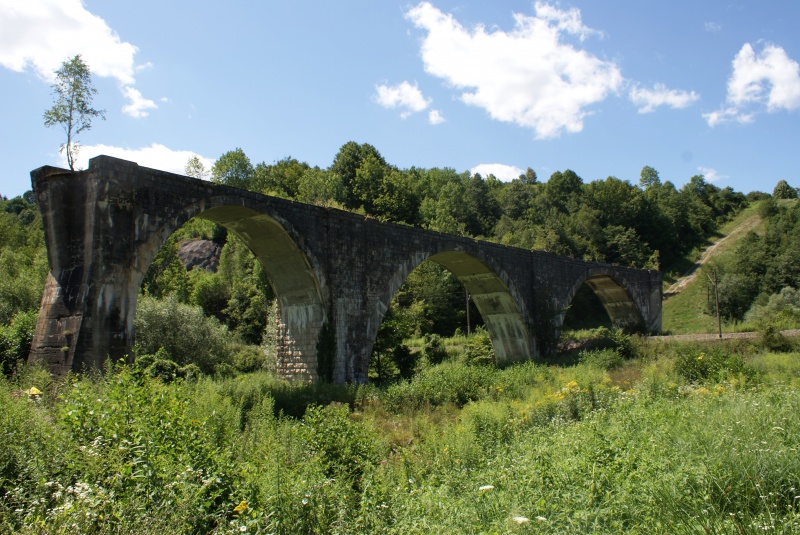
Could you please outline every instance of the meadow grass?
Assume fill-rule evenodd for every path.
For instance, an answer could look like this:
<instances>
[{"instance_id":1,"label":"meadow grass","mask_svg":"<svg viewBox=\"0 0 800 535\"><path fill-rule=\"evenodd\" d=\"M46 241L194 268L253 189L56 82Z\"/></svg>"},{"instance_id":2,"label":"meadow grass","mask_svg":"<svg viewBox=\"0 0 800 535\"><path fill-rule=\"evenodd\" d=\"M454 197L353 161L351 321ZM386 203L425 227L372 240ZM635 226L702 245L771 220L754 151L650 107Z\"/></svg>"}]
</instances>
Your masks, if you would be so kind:
<instances>
[{"instance_id":1,"label":"meadow grass","mask_svg":"<svg viewBox=\"0 0 800 535\"><path fill-rule=\"evenodd\" d=\"M608 370L596 360L558 366L526 362L503 369L452 362L426 368L409 381L387 387L334 385L289 385L264 372L229 378L163 381L125 366L107 370L105 374L51 380L42 370L28 369L0 386L0 533L533 533L800 533L800 353L765 352L752 342L737 345L647 344L640 340L634 345L639 358L629 358ZM28 395L33 385L43 394Z\"/></svg>"}]
</instances>

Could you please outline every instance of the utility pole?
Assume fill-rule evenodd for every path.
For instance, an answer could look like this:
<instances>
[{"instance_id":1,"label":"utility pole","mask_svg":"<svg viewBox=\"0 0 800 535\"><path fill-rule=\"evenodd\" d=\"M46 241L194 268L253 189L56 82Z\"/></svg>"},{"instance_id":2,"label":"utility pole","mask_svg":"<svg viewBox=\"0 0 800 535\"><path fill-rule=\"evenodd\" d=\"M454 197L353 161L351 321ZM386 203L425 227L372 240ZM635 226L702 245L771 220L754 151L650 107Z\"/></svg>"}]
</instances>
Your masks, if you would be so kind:
<instances>
[{"instance_id":1,"label":"utility pole","mask_svg":"<svg viewBox=\"0 0 800 535\"><path fill-rule=\"evenodd\" d=\"M470 297L469 292L465 290L466 296L466 309L467 331L468 337L471 333L470 310Z\"/></svg>"},{"instance_id":2,"label":"utility pole","mask_svg":"<svg viewBox=\"0 0 800 535\"><path fill-rule=\"evenodd\" d=\"M712 285L714 290L716 314L718 322L718 335L721 340L722 336L721 319L719 306L718 287L718 282L716 269L712 270L713 278L707 274L707 277Z\"/></svg>"}]
</instances>

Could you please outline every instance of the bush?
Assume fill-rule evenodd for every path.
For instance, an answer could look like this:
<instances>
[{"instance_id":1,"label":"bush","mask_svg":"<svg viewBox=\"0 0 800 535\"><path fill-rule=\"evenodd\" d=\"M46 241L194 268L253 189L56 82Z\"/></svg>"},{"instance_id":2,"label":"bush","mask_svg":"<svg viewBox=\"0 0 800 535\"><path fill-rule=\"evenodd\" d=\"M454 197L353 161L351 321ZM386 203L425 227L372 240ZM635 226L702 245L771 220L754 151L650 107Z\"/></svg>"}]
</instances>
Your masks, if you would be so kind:
<instances>
[{"instance_id":1,"label":"bush","mask_svg":"<svg viewBox=\"0 0 800 535\"><path fill-rule=\"evenodd\" d=\"M495 363L495 356L489 334L484 327L479 326L475 330L467 339L465 351L466 362L471 365L479 365L477 366L492 365Z\"/></svg>"},{"instance_id":2,"label":"bush","mask_svg":"<svg viewBox=\"0 0 800 535\"><path fill-rule=\"evenodd\" d=\"M374 465L379 459L377 447L378 438L373 431L364 424L351 419L347 405L333 404L326 407L311 406L307 409L304 420L311 452L319 456L329 477L346 479L355 487L359 487L361 478L367 468Z\"/></svg>"},{"instance_id":3,"label":"bush","mask_svg":"<svg viewBox=\"0 0 800 535\"><path fill-rule=\"evenodd\" d=\"M495 375L500 372L493 367L485 366L466 365L453 362L445 362L439 365L428 368L417 375L409 382L405 382L393 385L387 388L384 401L387 408L392 411L411 410L427 406L435 406L450 403L462 406L471 401L481 399L487 396L488 388L494 384Z\"/></svg>"},{"instance_id":4,"label":"bush","mask_svg":"<svg viewBox=\"0 0 800 535\"><path fill-rule=\"evenodd\" d=\"M770 324L780 328L795 328L800 326L800 291L794 288L788 286L781 289L779 293L771 295L766 303L762 305L757 304L752 306L745 316L745 321L763 326Z\"/></svg>"},{"instance_id":5,"label":"bush","mask_svg":"<svg viewBox=\"0 0 800 535\"><path fill-rule=\"evenodd\" d=\"M604 348L606 349L584 350L579 352L579 358L580 362L606 370L610 370L618 368L623 364L624 359L620 351L614 348Z\"/></svg>"},{"instance_id":6,"label":"bush","mask_svg":"<svg viewBox=\"0 0 800 535\"><path fill-rule=\"evenodd\" d=\"M19 312L13 316L9 325L0 325L0 366L4 375L9 376L16 372L18 364L26 360L30 351L32 340L35 330L38 316L37 312L31 311L27 312Z\"/></svg>"},{"instance_id":7,"label":"bush","mask_svg":"<svg viewBox=\"0 0 800 535\"><path fill-rule=\"evenodd\" d=\"M444 344L441 337L436 334L426 334L423 350L423 355L429 363L434 365L439 364L445 360L446 360L448 355Z\"/></svg>"},{"instance_id":8,"label":"bush","mask_svg":"<svg viewBox=\"0 0 800 535\"><path fill-rule=\"evenodd\" d=\"M136 344L144 354L154 354L163 348L179 366L194 362L206 374L213 373L216 365L223 361L229 361L231 357L231 347L228 341L229 335L228 330L212 317L206 317L200 307L182 304L174 297L160 300L145 296L140 296L135 319Z\"/></svg>"},{"instance_id":9,"label":"bush","mask_svg":"<svg viewBox=\"0 0 800 535\"><path fill-rule=\"evenodd\" d=\"M716 348L709 350L691 349L680 352L674 366L675 371L682 377L691 382L703 382L708 380L717 381L724 381L729 378L741 375L752 378L755 374L755 370L747 365L742 355L728 352L721 348Z\"/></svg>"}]
</instances>

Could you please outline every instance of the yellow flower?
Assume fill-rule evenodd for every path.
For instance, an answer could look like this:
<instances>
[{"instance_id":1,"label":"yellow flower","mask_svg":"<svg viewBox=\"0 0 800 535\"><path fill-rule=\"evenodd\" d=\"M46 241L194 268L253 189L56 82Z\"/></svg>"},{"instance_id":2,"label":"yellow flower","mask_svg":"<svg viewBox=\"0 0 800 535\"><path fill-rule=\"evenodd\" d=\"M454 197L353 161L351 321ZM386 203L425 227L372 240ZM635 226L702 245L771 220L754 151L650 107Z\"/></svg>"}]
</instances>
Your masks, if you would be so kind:
<instances>
[{"instance_id":1,"label":"yellow flower","mask_svg":"<svg viewBox=\"0 0 800 535\"><path fill-rule=\"evenodd\" d=\"M242 500L233 510L234 513L242 513L247 511L248 509L248 503L244 500Z\"/></svg>"},{"instance_id":2,"label":"yellow flower","mask_svg":"<svg viewBox=\"0 0 800 535\"><path fill-rule=\"evenodd\" d=\"M39 389L34 386L27 391L28 396L37 396L42 394L43 393Z\"/></svg>"}]
</instances>

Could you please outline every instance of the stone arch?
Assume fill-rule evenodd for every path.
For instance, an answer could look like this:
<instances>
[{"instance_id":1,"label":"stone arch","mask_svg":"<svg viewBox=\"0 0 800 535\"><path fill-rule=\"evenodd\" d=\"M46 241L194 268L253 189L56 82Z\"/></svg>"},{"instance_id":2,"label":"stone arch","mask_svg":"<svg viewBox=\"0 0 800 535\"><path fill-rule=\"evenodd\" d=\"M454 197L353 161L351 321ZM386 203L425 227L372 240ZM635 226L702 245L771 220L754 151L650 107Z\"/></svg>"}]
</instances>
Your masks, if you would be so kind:
<instances>
[{"instance_id":1,"label":"stone arch","mask_svg":"<svg viewBox=\"0 0 800 535\"><path fill-rule=\"evenodd\" d=\"M563 323L566 311L581 286L585 284L597 295L615 327L628 330L642 329L645 325L644 315L640 307L639 300L630 283L610 266L600 266L588 269L582 273L570 288L563 303L559 308L561 312L556 318L555 331L559 331Z\"/></svg>"},{"instance_id":2,"label":"stone arch","mask_svg":"<svg viewBox=\"0 0 800 535\"><path fill-rule=\"evenodd\" d=\"M220 224L241 239L253 253L264 269L278 301L278 374L302 380L317 380L317 360L316 347L321 329L327 318L323 288L324 276L317 260L303 245L303 241L289 223L273 210L257 203L247 207L240 198L221 196L207 199L187 205L168 221L164 222L139 249L134 257L135 291L137 295L144 275L158 252L168 239L180 226L194 216ZM136 307L135 294L132 298L132 311ZM129 332L134 333L131 324Z\"/></svg>"},{"instance_id":3,"label":"stone arch","mask_svg":"<svg viewBox=\"0 0 800 535\"><path fill-rule=\"evenodd\" d=\"M438 252L415 252L399 265L383 288L378 299L375 310L371 311L367 328L368 342L365 355L369 358L380 325L392 299L413 270L426 260L430 260L440 265L452 273L465 287L479 311L484 321L492 343L497 363L501 365L531 358L535 353L535 343L524 314L528 310L512 282L503 271L489 265L489 262L473 253L466 252L460 248L444 248ZM368 361L364 367L370 366Z\"/></svg>"}]
</instances>

